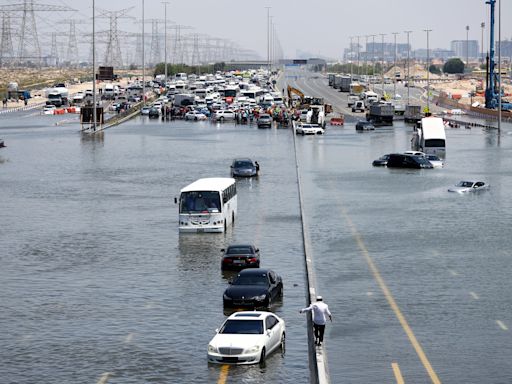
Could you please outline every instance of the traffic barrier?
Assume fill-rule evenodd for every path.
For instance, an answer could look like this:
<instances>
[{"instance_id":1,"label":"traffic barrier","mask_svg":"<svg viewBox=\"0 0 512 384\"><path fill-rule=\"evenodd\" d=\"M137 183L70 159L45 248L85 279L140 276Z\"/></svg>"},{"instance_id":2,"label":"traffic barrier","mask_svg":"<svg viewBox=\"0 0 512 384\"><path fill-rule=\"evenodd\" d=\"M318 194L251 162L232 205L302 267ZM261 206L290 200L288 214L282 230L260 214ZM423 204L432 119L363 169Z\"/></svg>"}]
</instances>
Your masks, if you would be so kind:
<instances>
[{"instance_id":1,"label":"traffic barrier","mask_svg":"<svg viewBox=\"0 0 512 384\"><path fill-rule=\"evenodd\" d=\"M330 125L337 126L342 126L344 123L344 119L340 117L334 117L330 119Z\"/></svg>"}]
</instances>

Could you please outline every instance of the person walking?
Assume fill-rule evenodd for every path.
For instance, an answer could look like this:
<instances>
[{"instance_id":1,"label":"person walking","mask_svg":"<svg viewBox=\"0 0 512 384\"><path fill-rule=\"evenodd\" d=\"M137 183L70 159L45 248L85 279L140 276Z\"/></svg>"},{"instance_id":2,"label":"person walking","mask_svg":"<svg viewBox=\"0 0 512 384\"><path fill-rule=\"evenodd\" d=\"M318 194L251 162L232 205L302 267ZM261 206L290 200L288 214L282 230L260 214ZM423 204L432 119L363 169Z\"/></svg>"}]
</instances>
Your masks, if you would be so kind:
<instances>
[{"instance_id":1,"label":"person walking","mask_svg":"<svg viewBox=\"0 0 512 384\"><path fill-rule=\"evenodd\" d=\"M315 345L321 346L323 339L327 318L327 316L332 323L332 315L329 309L327 304L323 302L322 296L317 296L316 302L307 307L300 310L300 313L308 312L312 311L313 324L314 328L315 341Z\"/></svg>"}]
</instances>

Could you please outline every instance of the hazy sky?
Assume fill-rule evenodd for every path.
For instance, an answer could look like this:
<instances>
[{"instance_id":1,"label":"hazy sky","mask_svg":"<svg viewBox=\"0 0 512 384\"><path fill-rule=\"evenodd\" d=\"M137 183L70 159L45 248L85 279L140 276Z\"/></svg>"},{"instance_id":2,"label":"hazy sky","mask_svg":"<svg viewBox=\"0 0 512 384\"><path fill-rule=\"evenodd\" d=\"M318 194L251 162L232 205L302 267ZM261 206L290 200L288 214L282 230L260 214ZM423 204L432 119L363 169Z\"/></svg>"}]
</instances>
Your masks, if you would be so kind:
<instances>
[{"instance_id":1,"label":"hazy sky","mask_svg":"<svg viewBox=\"0 0 512 384\"><path fill-rule=\"evenodd\" d=\"M392 32L400 32L396 41L406 43L405 30L412 30L411 42L414 49L426 47L426 28L430 29L430 48L449 48L451 40L466 39L466 25L470 26L469 39L481 40L481 22L485 22L487 35L489 22L489 7L484 0L354 0L350 1L330 0L281 0L277 1L221 0L178 1L169 0L168 9L168 20L195 28L189 32L203 33L217 37L231 39L246 48L255 50L266 59L266 46L267 6L271 6L270 13L286 57L294 57L298 50L335 58L341 57L344 48L349 46L349 36L387 33L384 41L393 42ZM111 10L135 7L128 14L141 19L142 0L96 0L96 7ZM92 0L34 0L46 4L64 4L79 10L79 15L65 15L69 17L87 19L92 13ZM512 38L512 1L502 1L501 15L503 19L502 38ZM164 6L160 0L145 0L145 19L164 18ZM119 20L119 30L135 31L141 28L133 19ZM146 32L150 33L152 24L146 24ZM488 37L484 37L484 46L488 48ZM89 26L79 25L80 30L86 30ZM99 20L105 29L106 20ZM382 41L379 35L375 41ZM0 4L9 4L5 0Z\"/></svg>"}]
</instances>

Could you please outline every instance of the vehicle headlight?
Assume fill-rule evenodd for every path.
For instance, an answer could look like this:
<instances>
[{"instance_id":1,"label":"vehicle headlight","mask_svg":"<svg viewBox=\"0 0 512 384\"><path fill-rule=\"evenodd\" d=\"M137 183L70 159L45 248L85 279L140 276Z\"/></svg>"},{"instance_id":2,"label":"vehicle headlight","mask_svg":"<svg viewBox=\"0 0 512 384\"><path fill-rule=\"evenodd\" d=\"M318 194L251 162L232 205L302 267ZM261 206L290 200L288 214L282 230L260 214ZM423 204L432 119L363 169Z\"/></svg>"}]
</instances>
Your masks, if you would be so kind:
<instances>
[{"instance_id":1,"label":"vehicle headlight","mask_svg":"<svg viewBox=\"0 0 512 384\"><path fill-rule=\"evenodd\" d=\"M255 353L259 351L260 350L260 346L259 345L255 345L249 348L244 351L246 353Z\"/></svg>"},{"instance_id":2,"label":"vehicle headlight","mask_svg":"<svg viewBox=\"0 0 512 384\"><path fill-rule=\"evenodd\" d=\"M254 300L259 301L264 301L266 298L266 294L261 294L263 295L256 296L255 295Z\"/></svg>"},{"instance_id":3,"label":"vehicle headlight","mask_svg":"<svg viewBox=\"0 0 512 384\"><path fill-rule=\"evenodd\" d=\"M208 346L208 352L214 353L218 353L218 349L214 346L210 344Z\"/></svg>"},{"instance_id":4,"label":"vehicle headlight","mask_svg":"<svg viewBox=\"0 0 512 384\"><path fill-rule=\"evenodd\" d=\"M223 295L223 299L226 300L231 300L231 296L230 298L227 294L224 293Z\"/></svg>"}]
</instances>

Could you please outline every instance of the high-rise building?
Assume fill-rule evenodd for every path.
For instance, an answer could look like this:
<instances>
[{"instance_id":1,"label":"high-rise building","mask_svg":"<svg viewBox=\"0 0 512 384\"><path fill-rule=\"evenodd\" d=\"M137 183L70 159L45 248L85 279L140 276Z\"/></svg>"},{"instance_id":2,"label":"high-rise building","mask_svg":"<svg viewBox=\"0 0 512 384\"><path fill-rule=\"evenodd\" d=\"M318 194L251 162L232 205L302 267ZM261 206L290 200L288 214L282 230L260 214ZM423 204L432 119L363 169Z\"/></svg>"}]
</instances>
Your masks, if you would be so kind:
<instances>
[{"instance_id":1,"label":"high-rise building","mask_svg":"<svg viewBox=\"0 0 512 384\"><path fill-rule=\"evenodd\" d=\"M455 54L455 56L465 60L466 57L473 58L480 58L479 49L479 45L477 40L452 40L451 43L451 49Z\"/></svg>"}]
</instances>

